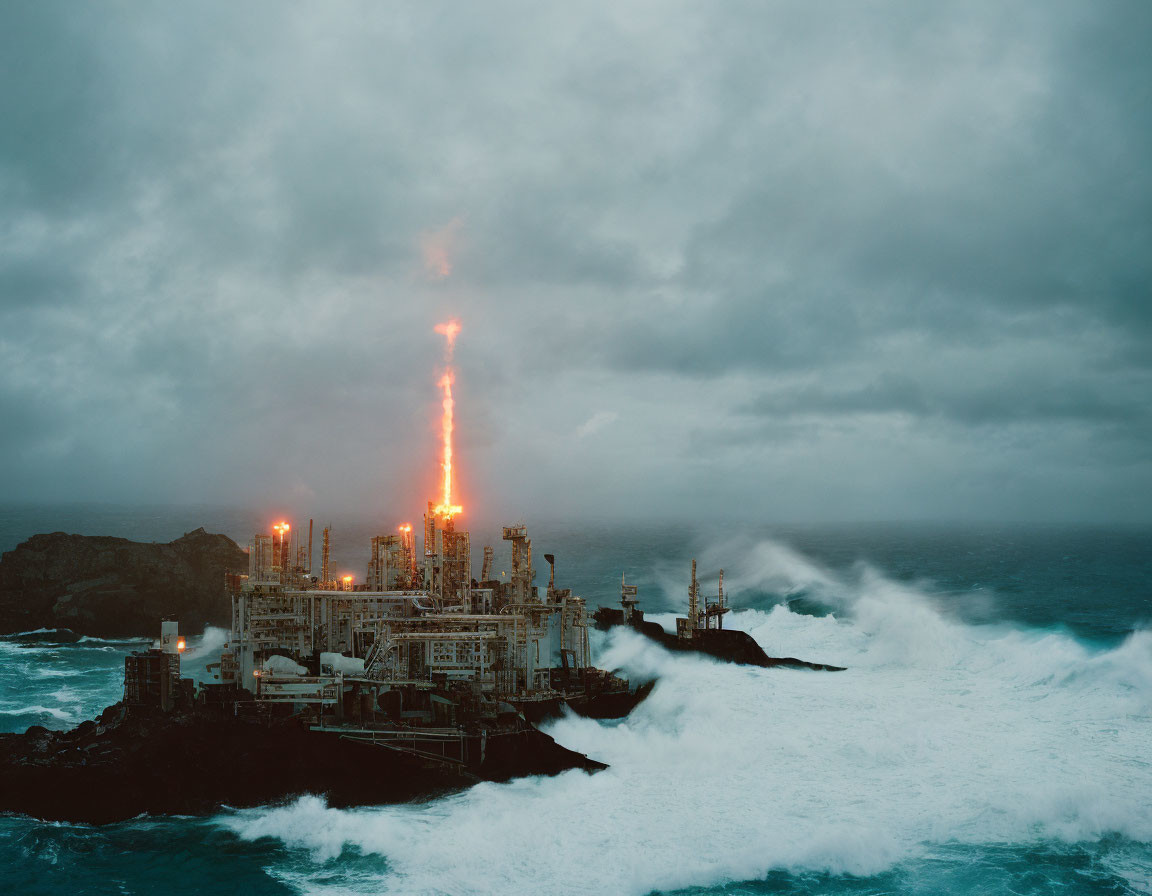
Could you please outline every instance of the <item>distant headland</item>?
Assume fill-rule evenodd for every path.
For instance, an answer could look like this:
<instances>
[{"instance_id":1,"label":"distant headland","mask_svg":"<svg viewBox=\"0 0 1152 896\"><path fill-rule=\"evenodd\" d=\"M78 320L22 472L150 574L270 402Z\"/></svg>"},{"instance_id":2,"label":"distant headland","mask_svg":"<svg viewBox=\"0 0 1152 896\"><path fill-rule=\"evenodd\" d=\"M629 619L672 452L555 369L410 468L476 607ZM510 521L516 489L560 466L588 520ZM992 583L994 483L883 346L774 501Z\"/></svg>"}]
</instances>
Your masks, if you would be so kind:
<instances>
[{"instance_id":1,"label":"distant headland","mask_svg":"<svg viewBox=\"0 0 1152 896\"><path fill-rule=\"evenodd\" d=\"M248 568L248 555L230 538L198 528L169 543L141 543L122 538L55 533L36 535L0 556L0 633L66 628L80 635L104 637L153 636L159 617L180 618L188 631L197 631L210 624L228 628L230 604L224 585L226 573Z\"/></svg>"}]
</instances>

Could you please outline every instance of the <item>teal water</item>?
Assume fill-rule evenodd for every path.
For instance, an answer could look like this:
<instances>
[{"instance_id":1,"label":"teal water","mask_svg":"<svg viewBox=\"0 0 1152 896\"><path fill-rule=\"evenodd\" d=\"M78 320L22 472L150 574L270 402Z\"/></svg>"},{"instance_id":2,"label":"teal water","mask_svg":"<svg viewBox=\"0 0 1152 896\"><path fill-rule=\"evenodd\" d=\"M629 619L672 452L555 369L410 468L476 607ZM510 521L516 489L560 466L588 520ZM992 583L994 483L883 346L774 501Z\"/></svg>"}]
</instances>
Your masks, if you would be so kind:
<instances>
[{"instance_id":1,"label":"teal water","mask_svg":"<svg viewBox=\"0 0 1152 896\"><path fill-rule=\"evenodd\" d=\"M1142 529L932 526L772 527L734 531L676 526L580 528L542 524L532 529L536 554L557 553L559 579L595 603L616 601L621 570L640 586L644 608L665 624L683 603L688 561L697 556L706 588L723 564L736 626L747 630L769 651L849 666L841 675L746 669L666 653L627 633L596 639L600 664L661 679L652 697L627 720L606 724L569 717L550 728L559 741L610 763L608 772L487 785L427 803L348 810L331 810L317 797L206 818L144 818L99 829L0 816L0 881L17 893L705 893L709 894L1152 893L1152 531ZM140 643L85 640L69 646L0 639L0 730L71 726L117 698L124 654ZM37 531L67 530L165 541L201 524L245 540L254 515L203 508L0 508L0 550ZM359 573L370 523L348 521L339 559ZM224 638L212 630L192 639L188 667L195 675Z\"/></svg>"}]
</instances>

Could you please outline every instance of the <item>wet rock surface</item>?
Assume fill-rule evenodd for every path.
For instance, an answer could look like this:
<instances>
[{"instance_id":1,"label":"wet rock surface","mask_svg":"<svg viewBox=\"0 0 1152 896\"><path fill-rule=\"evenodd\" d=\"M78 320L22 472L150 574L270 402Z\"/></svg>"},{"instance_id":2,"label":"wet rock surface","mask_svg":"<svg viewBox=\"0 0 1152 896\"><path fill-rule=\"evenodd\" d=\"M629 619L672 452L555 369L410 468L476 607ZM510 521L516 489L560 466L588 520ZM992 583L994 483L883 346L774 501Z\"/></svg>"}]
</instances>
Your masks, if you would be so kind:
<instances>
[{"instance_id":1,"label":"wet rock surface","mask_svg":"<svg viewBox=\"0 0 1152 896\"><path fill-rule=\"evenodd\" d=\"M37 726L21 734L0 735L0 811L20 813L43 819L102 824L132 818L142 813L195 815L213 812L224 806L240 808L282 801L303 794L324 794L330 805L340 807L409 801L467 787L479 780L501 781L524 775L551 775L574 768L594 772L607 766L565 748L524 721L482 735L479 730L468 732L469 761L465 767L429 761L385 747L350 740L335 732L315 732L295 718L247 718L201 708L163 714L157 710L125 709L120 703L106 709L99 719L86 722L69 732L52 732Z\"/></svg>"},{"instance_id":2,"label":"wet rock surface","mask_svg":"<svg viewBox=\"0 0 1152 896\"><path fill-rule=\"evenodd\" d=\"M209 533L200 528L168 543L141 543L113 537L72 535L60 532L34 536L0 558L0 633L25 632L40 629L67 629L77 634L102 637L154 636L158 619L168 616L179 619L184 631L197 631L209 624L227 627L231 608L224 584L225 573L247 571L248 555L227 536Z\"/></svg>"},{"instance_id":3,"label":"wet rock surface","mask_svg":"<svg viewBox=\"0 0 1152 896\"><path fill-rule=\"evenodd\" d=\"M691 640L682 640L675 635L667 632L657 623L644 620L641 612L635 611L632 619L625 622L623 610L601 607L596 610L593 617L598 628L606 630L616 626L626 626L655 641L670 651L702 653L731 663L769 668L774 667L789 667L809 669L819 671L845 671L845 667L803 660L792 657L770 657L747 632L731 629L697 630Z\"/></svg>"},{"instance_id":4,"label":"wet rock surface","mask_svg":"<svg viewBox=\"0 0 1152 896\"><path fill-rule=\"evenodd\" d=\"M630 714L632 710L649 696L655 685L655 681L647 681L634 688L625 690L570 697L558 697L543 701L523 701L516 704L516 708L533 724L563 717L567 710L581 717L600 720L610 720L623 718Z\"/></svg>"}]
</instances>

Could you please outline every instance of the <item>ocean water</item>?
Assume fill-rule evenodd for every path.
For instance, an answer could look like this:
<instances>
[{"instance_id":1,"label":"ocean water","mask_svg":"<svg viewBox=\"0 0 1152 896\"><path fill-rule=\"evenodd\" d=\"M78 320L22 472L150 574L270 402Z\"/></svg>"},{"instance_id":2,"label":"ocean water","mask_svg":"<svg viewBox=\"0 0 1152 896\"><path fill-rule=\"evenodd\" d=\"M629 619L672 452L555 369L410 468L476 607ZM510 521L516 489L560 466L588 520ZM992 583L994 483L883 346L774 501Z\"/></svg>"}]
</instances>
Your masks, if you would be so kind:
<instances>
[{"instance_id":1,"label":"ocean water","mask_svg":"<svg viewBox=\"0 0 1152 896\"><path fill-rule=\"evenodd\" d=\"M203 818L144 818L101 828L0 816L0 882L16 893L184 893L707 894L1152 893L1152 529L910 525L780 527L540 526L532 528L535 556L556 552L558 580L596 603L617 601L621 571L636 585L649 616L669 626L685 600L689 560L698 557L703 588L711 589L721 565L733 608L729 625L749 631L768 652L848 666L844 673L749 669L668 653L627 631L595 636L598 664L660 679L651 697L627 719L606 723L568 717L549 726L556 739L610 764L608 771L484 784L439 800L337 811L315 796ZM0 639L0 730L71 726L118 697L123 655L140 644L87 639L71 645L32 644ZM68 530L165 541L201 524L245 541L256 515L210 509L10 508L0 510L0 550L37 531ZM341 561L360 571L370 522L344 523ZM186 668L200 674L225 633L212 629L192 638Z\"/></svg>"}]
</instances>

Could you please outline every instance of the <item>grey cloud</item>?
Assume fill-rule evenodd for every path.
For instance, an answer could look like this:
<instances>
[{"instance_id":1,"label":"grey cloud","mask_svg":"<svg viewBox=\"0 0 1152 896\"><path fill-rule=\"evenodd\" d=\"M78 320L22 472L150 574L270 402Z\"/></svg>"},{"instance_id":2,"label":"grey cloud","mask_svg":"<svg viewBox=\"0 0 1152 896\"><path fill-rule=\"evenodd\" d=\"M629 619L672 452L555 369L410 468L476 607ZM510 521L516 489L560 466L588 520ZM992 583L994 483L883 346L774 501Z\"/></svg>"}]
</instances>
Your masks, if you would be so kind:
<instances>
[{"instance_id":1,"label":"grey cloud","mask_svg":"<svg viewBox=\"0 0 1152 896\"><path fill-rule=\"evenodd\" d=\"M794 390L763 394L737 408L738 412L755 416L836 415L900 413L916 416L940 416L965 424L997 424L1076 421L1103 423L1145 423L1152 413L1144 401L1150 384L1145 382L1121 395L1110 389L1106 391L1077 382L1024 383L1005 381L990 385L981 384L967 387L962 383L923 385L906 376L892 375L861 385L834 390L821 386L807 386Z\"/></svg>"},{"instance_id":2,"label":"grey cloud","mask_svg":"<svg viewBox=\"0 0 1152 896\"><path fill-rule=\"evenodd\" d=\"M605 513L642 504L672 514L704 506L716 514L770 492L784 515L865 514L878 495L901 494L900 514L933 513L959 478L979 486L966 512L983 512L1006 481L1028 480L1005 505L1040 511L1044 483L1075 479L1076 501L1043 503L1043 514L1138 516L1124 494L1152 480L1147 452L1152 268L1152 108L1146 44L1152 14L1145 3L722 5L681 4L292 6L268 3L86 8L46 1L0 12L0 414L13 425L0 445L0 497L252 501L293 488L331 506L414 500L435 476L436 320L453 313L465 321L458 352L461 468L478 499L514 510L547 496L558 512ZM420 236L462 220L450 278L426 277ZM615 419L571 444L581 421ZM922 453L894 463L894 443ZM978 436L987 454L956 447Z\"/></svg>"},{"instance_id":3,"label":"grey cloud","mask_svg":"<svg viewBox=\"0 0 1152 896\"><path fill-rule=\"evenodd\" d=\"M22 258L0 269L0 292L5 298L5 308L29 305L56 305L68 303L76 299L82 292L82 282L74 271L60 268L58 258L46 254L37 258Z\"/></svg>"}]
</instances>

